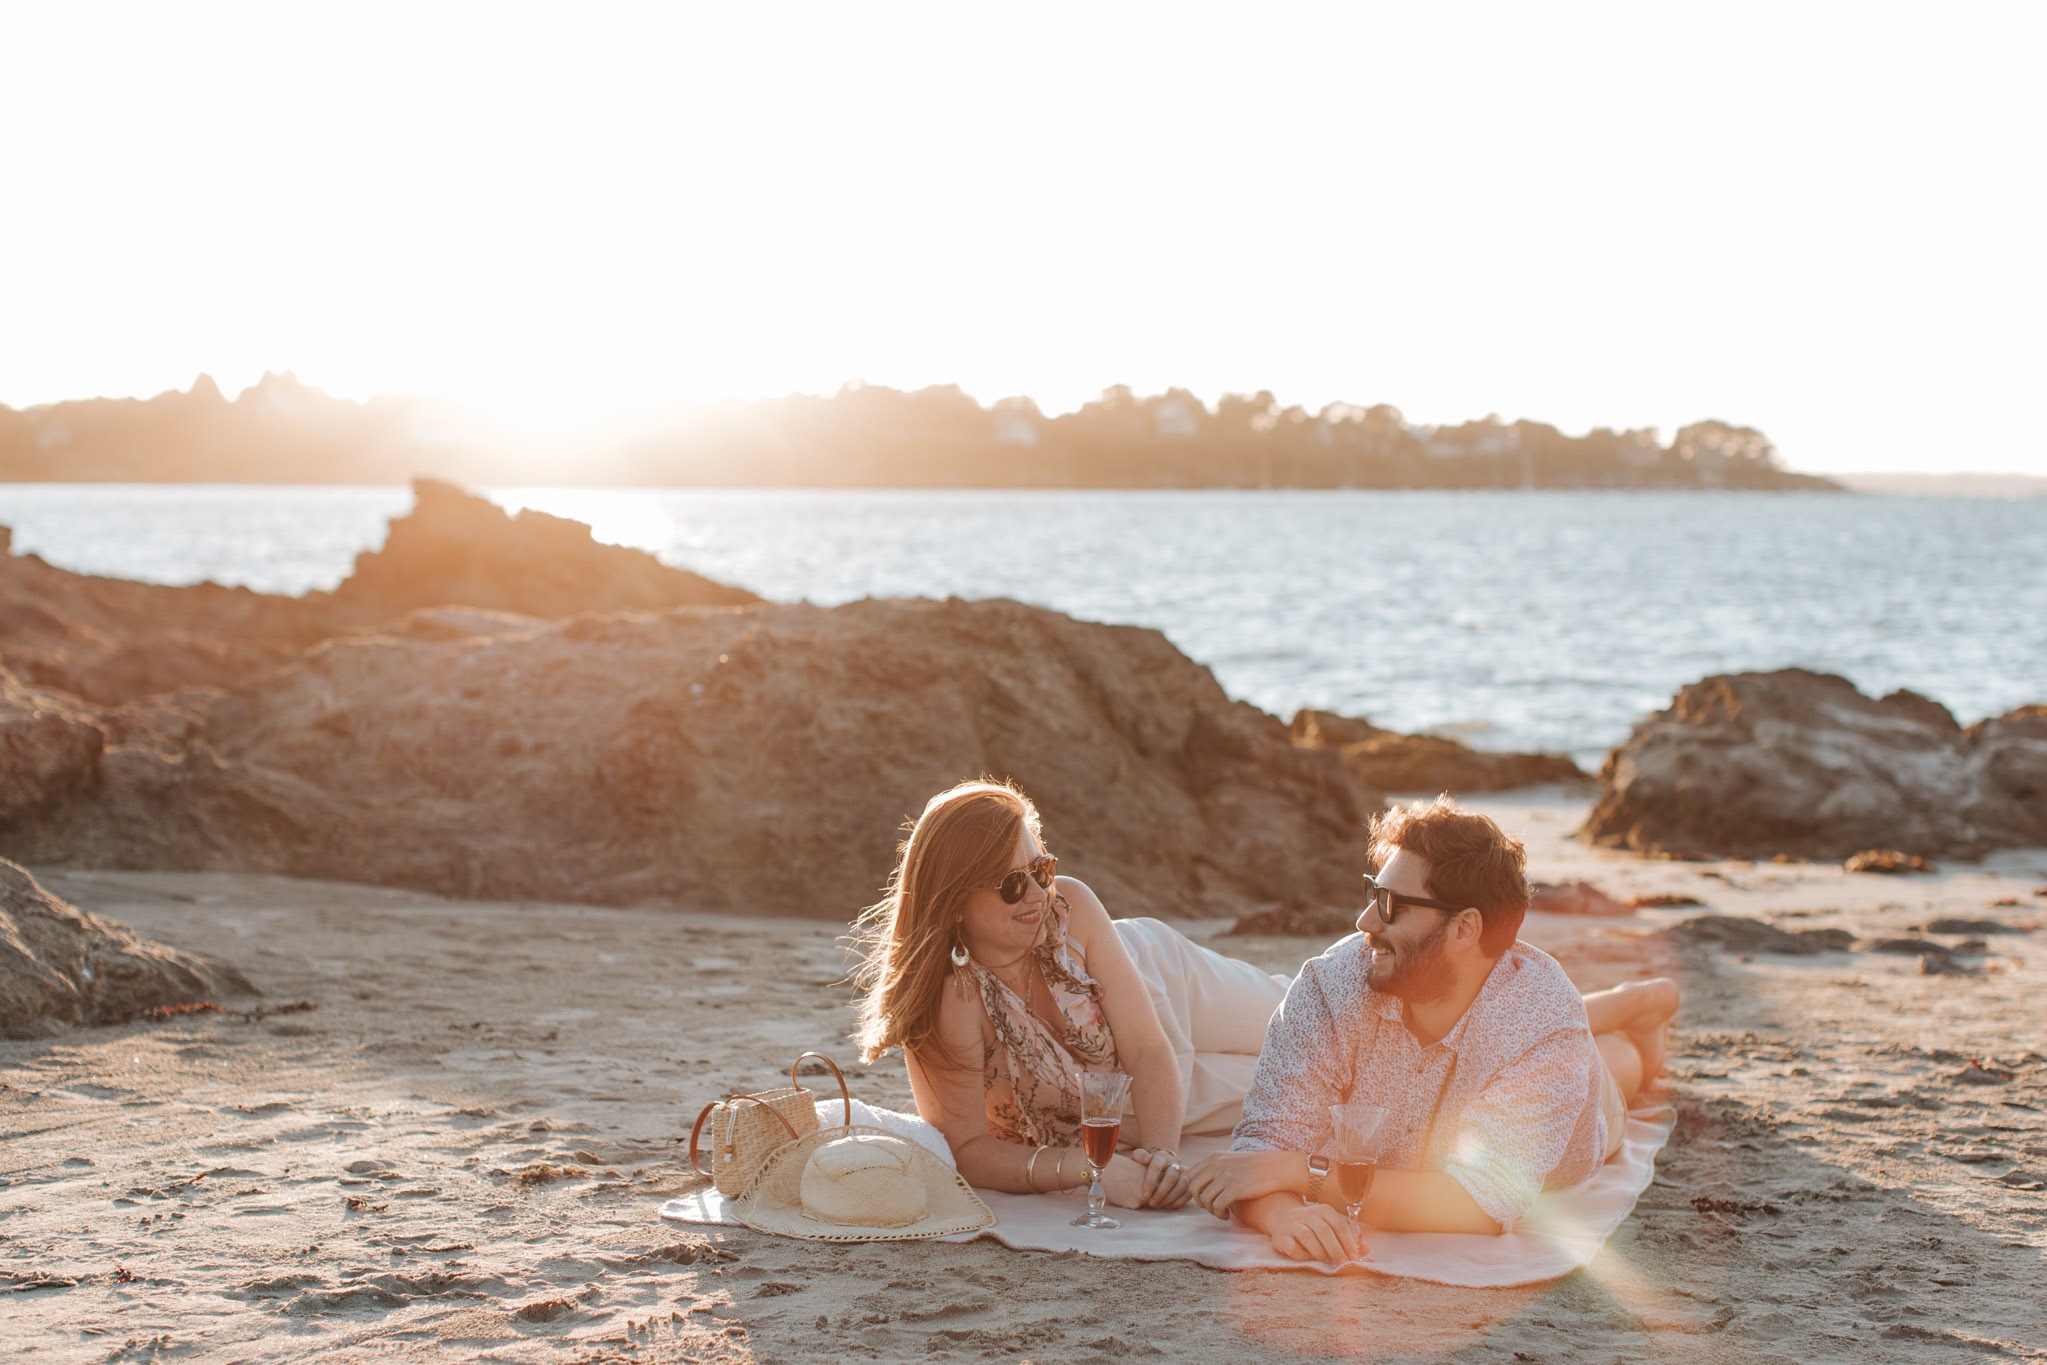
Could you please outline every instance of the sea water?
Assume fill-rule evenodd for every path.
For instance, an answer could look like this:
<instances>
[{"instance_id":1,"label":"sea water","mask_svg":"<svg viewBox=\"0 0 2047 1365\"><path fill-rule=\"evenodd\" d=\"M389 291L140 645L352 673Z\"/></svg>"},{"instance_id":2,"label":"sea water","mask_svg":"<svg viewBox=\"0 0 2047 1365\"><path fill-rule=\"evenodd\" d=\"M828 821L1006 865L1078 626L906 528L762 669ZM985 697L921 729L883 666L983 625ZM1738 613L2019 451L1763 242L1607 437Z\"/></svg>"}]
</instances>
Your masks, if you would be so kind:
<instances>
[{"instance_id":1,"label":"sea water","mask_svg":"<svg viewBox=\"0 0 2047 1365\"><path fill-rule=\"evenodd\" d=\"M512 489L490 494L508 507L534 506L589 522L598 536L776 599L835 604L870 596L1011 597L1091 620L1152 626L1213 671L1228 692L1286 718L1298 707L1327 708L1400 730L1446 733L1482 747L1566 750L1590 765L1684 684L1714 673L1798 666L1841 673L1872 694L1908 687L1946 704L1964 723L2047 697L2047 501L1805 494L1365 491L752 491ZM412 501L408 489L109 485L0 485L0 523L14 527L14 549L75 570L172 584L213 580L287 594L335 586Z\"/></svg>"}]
</instances>

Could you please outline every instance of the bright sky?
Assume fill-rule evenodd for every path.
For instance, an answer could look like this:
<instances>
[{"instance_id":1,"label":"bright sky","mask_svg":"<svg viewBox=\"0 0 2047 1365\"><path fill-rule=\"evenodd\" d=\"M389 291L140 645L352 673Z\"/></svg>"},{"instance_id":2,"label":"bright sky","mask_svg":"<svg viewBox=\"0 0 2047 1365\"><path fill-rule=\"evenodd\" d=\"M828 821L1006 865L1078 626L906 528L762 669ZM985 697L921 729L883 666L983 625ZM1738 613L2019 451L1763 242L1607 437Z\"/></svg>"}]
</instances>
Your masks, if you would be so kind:
<instances>
[{"instance_id":1,"label":"bright sky","mask_svg":"<svg viewBox=\"0 0 2047 1365\"><path fill-rule=\"evenodd\" d=\"M231 394L271 367L340 394L438 393L547 430L719 396L957 382L983 400L1024 392L1061 411L1116 383L1218 394L1267 387L1288 403L1391 402L1419 421L1528 416L1575 430L1724 418L1762 427L1797 469L2047 471L2047 428L2035 405L2047 367L2047 82L2039 78L2047 5L1953 3L1197 5L576 5L541 16L504 4L0 5L0 403L159 392L209 370Z\"/></svg>"}]
</instances>

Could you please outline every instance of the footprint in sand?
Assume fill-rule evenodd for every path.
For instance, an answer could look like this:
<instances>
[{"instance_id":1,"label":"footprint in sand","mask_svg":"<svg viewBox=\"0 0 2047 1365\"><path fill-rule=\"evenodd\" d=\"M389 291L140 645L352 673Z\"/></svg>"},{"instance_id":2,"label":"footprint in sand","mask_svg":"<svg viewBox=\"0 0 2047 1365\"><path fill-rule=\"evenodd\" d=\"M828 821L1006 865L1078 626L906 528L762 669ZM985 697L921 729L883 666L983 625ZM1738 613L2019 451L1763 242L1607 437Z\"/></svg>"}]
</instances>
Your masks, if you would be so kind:
<instances>
[{"instance_id":1,"label":"footprint in sand","mask_svg":"<svg viewBox=\"0 0 2047 1365\"><path fill-rule=\"evenodd\" d=\"M61 1088L59 1093L66 1093L89 1099L110 1100L135 1097L136 1092L123 1088L104 1086L92 1083L79 1083Z\"/></svg>"},{"instance_id":2,"label":"footprint in sand","mask_svg":"<svg viewBox=\"0 0 2047 1365\"><path fill-rule=\"evenodd\" d=\"M281 1297L306 1289L320 1287L326 1283L322 1276L312 1274L288 1274L249 1281L235 1290L227 1292L226 1297L246 1299L263 1299Z\"/></svg>"},{"instance_id":3,"label":"footprint in sand","mask_svg":"<svg viewBox=\"0 0 2047 1365\"><path fill-rule=\"evenodd\" d=\"M215 1112L247 1119L265 1119L292 1112L294 1107L289 1103L272 1101L251 1106L243 1104L217 1107Z\"/></svg>"}]
</instances>

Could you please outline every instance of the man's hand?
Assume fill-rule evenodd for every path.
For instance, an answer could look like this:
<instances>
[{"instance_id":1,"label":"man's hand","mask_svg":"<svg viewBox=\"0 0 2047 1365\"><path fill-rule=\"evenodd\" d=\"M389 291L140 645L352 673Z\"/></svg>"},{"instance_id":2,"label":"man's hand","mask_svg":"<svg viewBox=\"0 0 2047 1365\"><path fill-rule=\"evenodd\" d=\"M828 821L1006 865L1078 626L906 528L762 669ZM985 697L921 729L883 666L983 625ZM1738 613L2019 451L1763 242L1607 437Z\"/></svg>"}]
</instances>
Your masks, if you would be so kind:
<instances>
[{"instance_id":1,"label":"man's hand","mask_svg":"<svg viewBox=\"0 0 2047 1365\"><path fill-rule=\"evenodd\" d=\"M1232 1206L1238 1202L1284 1191L1305 1192L1307 1176L1306 1159L1301 1153L1278 1151L1222 1152L1203 1159L1190 1171L1193 1200L1220 1219L1229 1217Z\"/></svg>"},{"instance_id":2,"label":"man's hand","mask_svg":"<svg viewBox=\"0 0 2047 1365\"><path fill-rule=\"evenodd\" d=\"M1355 1258L1360 1253L1347 1218L1328 1205L1317 1203L1282 1208L1269 1215L1269 1236L1274 1250L1292 1260L1319 1260L1335 1264Z\"/></svg>"}]
</instances>

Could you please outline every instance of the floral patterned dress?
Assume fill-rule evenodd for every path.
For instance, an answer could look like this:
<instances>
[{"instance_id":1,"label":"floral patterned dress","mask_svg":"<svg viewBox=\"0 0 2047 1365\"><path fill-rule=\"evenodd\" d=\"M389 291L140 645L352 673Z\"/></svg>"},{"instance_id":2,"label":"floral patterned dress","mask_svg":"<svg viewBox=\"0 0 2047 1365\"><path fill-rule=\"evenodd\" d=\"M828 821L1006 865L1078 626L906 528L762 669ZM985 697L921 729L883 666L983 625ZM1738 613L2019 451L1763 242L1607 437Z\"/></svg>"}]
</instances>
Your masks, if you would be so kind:
<instances>
[{"instance_id":1,"label":"floral patterned dress","mask_svg":"<svg viewBox=\"0 0 2047 1365\"><path fill-rule=\"evenodd\" d=\"M1040 1018L1023 997L974 959L961 969L977 985L996 1036L984 1054L987 1124L991 1136L1032 1146L1078 1146L1081 1130L1075 1070L1118 1070L1117 1050L1101 1005L1099 988L1067 934L1069 906L1057 893L1049 901L1050 916L1045 940L1032 951L1061 1019L1056 1029Z\"/></svg>"}]
</instances>

